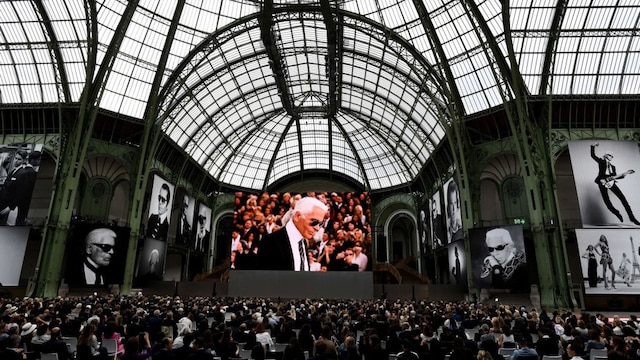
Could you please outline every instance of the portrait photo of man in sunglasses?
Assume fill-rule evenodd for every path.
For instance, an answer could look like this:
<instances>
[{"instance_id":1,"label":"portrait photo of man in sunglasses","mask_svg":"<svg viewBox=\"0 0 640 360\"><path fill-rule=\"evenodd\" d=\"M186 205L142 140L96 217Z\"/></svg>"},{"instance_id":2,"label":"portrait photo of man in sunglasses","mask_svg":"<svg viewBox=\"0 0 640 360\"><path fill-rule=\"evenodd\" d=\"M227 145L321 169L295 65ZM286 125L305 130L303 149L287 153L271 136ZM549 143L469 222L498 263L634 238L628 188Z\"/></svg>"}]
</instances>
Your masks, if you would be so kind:
<instances>
[{"instance_id":1,"label":"portrait photo of man in sunglasses","mask_svg":"<svg viewBox=\"0 0 640 360\"><path fill-rule=\"evenodd\" d=\"M81 223L75 224L67 247L68 251L65 282L71 286L104 287L111 284L118 284L122 282L124 272L123 268L126 257L127 235L131 232L129 228L114 226Z\"/></svg>"},{"instance_id":2,"label":"portrait photo of man in sunglasses","mask_svg":"<svg viewBox=\"0 0 640 360\"><path fill-rule=\"evenodd\" d=\"M101 286L112 283L112 279L109 276L107 269L111 263L116 250L115 246L117 237L117 233L108 228L98 228L89 231L84 239L83 254L83 260L71 269L67 271L68 275L67 282L74 285Z\"/></svg>"},{"instance_id":3,"label":"portrait photo of man in sunglasses","mask_svg":"<svg viewBox=\"0 0 640 360\"><path fill-rule=\"evenodd\" d=\"M166 241L169 227L168 211L170 207L171 195L171 191L168 184L164 183L161 186L157 196L157 213L151 213L148 220L146 237L149 238L159 240Z\"/></svg>"},{"instance_id":4,"label":"portrait photo of man in sunglasses","mask_svg":"<svg viewBox=\"0 0 640 360\"><path fill-rule=\"evenodd\" d=\"M492 288L528 288L529 283L527 278L526 261L525 252L517 247L509 230L505 228L497 228L486 231L485 238L486 250L488 253L483 261L480 276L481 280L485 286L489 285Z\"/></svg>"}]
</instances>

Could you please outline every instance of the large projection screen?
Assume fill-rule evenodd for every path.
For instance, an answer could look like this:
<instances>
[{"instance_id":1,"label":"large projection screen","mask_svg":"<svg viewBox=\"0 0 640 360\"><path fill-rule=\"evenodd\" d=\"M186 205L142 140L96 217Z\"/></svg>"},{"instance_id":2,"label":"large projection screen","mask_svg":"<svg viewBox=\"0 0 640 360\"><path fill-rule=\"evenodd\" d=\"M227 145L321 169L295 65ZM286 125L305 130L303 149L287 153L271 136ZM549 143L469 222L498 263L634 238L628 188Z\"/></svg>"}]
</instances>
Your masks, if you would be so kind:
<instances>
[{"instance_id":1,"label":"large projection screen","mask_svg":"<svg viewBox=\"0 0 640 360\"><path fill-rule=\"evenodd\" d=\"M272 193L247 193L237 192L234 211L234 226L231 236L231 267L236 270L265 270L322 272L343 271L365 272L371 270L371 238L370 215L371 205L368 193L340 192ZM310 207L315 212L302 216L296 205L312 202L318 204Z\"/></svg>"},{"instance_id":2,"label":"large projection screen","mask_svg":"<svg viewBox=\"0 0 640 360\"><path fill-rule=\"evenodd\" d=\"M640 155L636 141L621 141L591 140L589 141L569 141L569 149L578 198L583 227L588 228L600 227L617 228L639 227L640 205L640 192L637 185L640 181Z\"/></svg>"},{"instance_id":3,"label":"large projection screen","mask_svg":"<svg viewBox=\"0 0 640 360\"><path fill-rule=\"evenodd\" d=\"M576 229L577 240L586 295L599 294L640 294L640 266L638 260L640 249L640 229Z\"/></svg>"}]
</instances>

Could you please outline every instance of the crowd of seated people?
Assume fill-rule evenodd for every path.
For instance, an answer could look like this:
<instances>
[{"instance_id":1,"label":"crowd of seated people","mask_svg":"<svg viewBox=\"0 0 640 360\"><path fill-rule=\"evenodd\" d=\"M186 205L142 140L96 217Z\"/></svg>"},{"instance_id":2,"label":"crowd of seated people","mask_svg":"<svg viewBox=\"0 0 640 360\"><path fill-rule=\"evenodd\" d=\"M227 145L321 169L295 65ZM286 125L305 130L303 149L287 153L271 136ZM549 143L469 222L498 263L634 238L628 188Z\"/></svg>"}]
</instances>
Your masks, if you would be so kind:
<instances>
[{"instance_id":1,"label":"crowd of seated people","mask_svg":"<svg viewBox=\"0 0 640 360\"><path fill-rule=\"evenodd\" d=\"M58 359L100 360L117 358L121 360L140 359L211 359L215 356L223 360L236 358L294 360L388 360L391 354L402 360L444 360L446 354L449 360L535 360L551 355L560 356L564 359L587 359L598 350L610 359L640 359L640 341L638 337L638 319L632 315L626 322L616 316L612 319L587 313L575 314L569 311L546 312L506 305L418 300L414 301L390 300L293 300L246 298L188 298L138 295L128 296L1 299L0 340L0 359L37 359L44 353L58 353ZM106 342L115 343L111 349L107 349Z\"/></svg>"},{"instance_id":2,"label":"crowd of seated people","mask_svg":"<svg viewBox=\"0 0 640 360\"><path fill-rule=\"evenodd\" d=\"M260 244L264 236L282 228L290 218L297 200L307 196L315 197L324 203L328 210L315 236L308 245L308 257L311 271L362 271L371 270L371 256L372 242L370 221L371 213L370 197L367 192L362 193L340 192L342 193L312 192L297 194L288 192L271 194L264 192L260 194L246 194L239 192L235 194L234 219L234 228L231 235L231 268L236 269L254 269Z\"/></svg>"}]
</instances>

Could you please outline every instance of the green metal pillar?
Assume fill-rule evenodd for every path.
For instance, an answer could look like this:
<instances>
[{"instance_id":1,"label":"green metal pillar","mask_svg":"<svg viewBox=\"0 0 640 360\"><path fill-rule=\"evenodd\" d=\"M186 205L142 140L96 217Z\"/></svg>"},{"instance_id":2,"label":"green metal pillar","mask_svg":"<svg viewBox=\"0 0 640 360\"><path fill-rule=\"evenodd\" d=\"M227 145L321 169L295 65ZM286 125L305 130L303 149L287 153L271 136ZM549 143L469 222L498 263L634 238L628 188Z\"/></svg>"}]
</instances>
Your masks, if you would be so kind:
<instances>
[{"instance_id":1,"label":"green metal pillar","mask_svg":"<svg viewBox=\"0 0 640 360\"><path fill-rule=\"evenodd\" d=\"M97 68L98 41L97 10L94 2L89 2L90 25L86 83L81 97L79 110L75 118L65 119L69 125L69 131L63 135L63 143L56 176L53 202L50 212L48 222L43 234L43 244L45 248L37 276L36 293L41 296L52 297L57 295L61 278L62 260L64 256L71 220L75 206L81 174L94 125L98 112L97 108L115 58L127 28L130 23L138 1L130 1L126 8L103 58L101 67Z\"/></svg>"}]
</instances>

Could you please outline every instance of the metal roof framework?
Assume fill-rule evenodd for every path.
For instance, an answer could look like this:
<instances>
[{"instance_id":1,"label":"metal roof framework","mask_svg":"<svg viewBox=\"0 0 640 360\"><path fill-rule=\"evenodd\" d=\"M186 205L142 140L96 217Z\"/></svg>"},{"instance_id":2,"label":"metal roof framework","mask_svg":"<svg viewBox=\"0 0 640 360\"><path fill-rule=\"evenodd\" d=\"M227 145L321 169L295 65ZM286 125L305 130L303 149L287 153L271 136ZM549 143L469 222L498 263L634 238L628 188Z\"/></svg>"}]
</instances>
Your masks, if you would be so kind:
<instances>
[{"instance_id":1,"label":"metal roof framework","mask_svg":"<svg viewBox=\"0 0 640 360\"><path fill-rule=\"evenodd\" d=\"M515 1L421 0L296 0L185 0L178 18L172 17L179 0L139 0L113 61L102 64L107 52L112 50L115 29L129 3L124 0L80 1L0 1L0 100L3 104L78 103L85 88L93 83L91 68L109 67L95 106L142 121L156 122L169 137L219 182L234 188L264 189L290 175L325 170L353 179L369 191L411 184L446 136L451 121L465 121L446 111L448 104L461 104L460 115L469 116L502 106L505 94L513 96L511 74L504 71L509 47L514 51L519 73L529 95L588 95L623 96L640 93L639 5L631 0L521 0ZM490 33L498 46L490 49L477 32L477 24ZM161 110L157 119L145 119L149 104L159 104ZM162 79L159 94L154 93L153 82L160 68ZM504 30L502 11L508 11L509 29Z\"/></svg>"}]
</instances>

